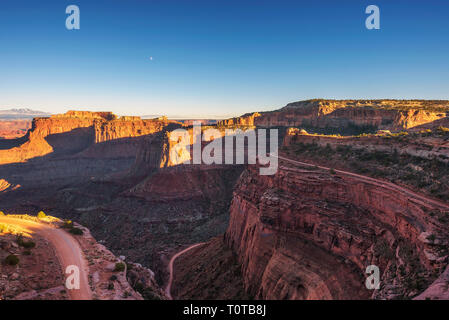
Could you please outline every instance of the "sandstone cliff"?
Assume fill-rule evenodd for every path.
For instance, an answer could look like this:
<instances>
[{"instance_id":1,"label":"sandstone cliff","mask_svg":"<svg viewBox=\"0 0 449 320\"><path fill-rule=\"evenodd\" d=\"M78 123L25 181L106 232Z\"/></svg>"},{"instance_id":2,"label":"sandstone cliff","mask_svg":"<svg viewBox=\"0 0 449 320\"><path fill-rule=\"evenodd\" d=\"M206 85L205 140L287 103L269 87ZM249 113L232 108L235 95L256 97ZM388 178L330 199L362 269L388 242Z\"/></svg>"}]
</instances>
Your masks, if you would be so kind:
<instances>
[{"instance_id":1,"label":"sandstone cliff","mask_svg":"<svg viewBox=\"0 0 449 320\"><path fill-rule=\"evenodd\" d=\"M409 132L392 133L388 131L380 131L376 134L365 134L357 136L349 136L309 134L303 130L292 128L288 129L285 136L282 151L292 157L313 164L336 168L390 181L401 185L405 185L418 192L447 201L449 194L449 129L442 127L433 130L429 129Z\"/></svg>"},{"instance_id":2,"label":"sandstone cliff","mask_svg":"<svg viewBox=\"0 0 449 320\"><path fill-rule=\"evenodd\" d=\"M31 159L48 155L70 155L83 151L82 156L87 157L115 158L120 157L135 157L137 150L137 138L159 132L173 122L164 119L160 120L142 120L137 117L123 117L119 119L113 114L109 112L96 112L70 111L65 114L55 115L48 118L35 118L24 143L14 148L0 151L0 164L23 162ZM114 146L108 145L109 142Z\"/></svg>"},{"instance_id":3,"label":"sandstone cliff","mask_svg":"<svg viewBox=\"0 0 449 320\"><path fill-rule=\"evenodd\" d=\"M355 150L367 150L391 153L406 154L423 158L428 160L435 159L446 163L449 162L449 144L445 136L437 136L429 132L406 134L406 133L395 135L388 132L379 132L379 134L355 136L337 136L327 135L309 134L303 130L302 131L296 128L288 128L283 140L283 146L287 148L300 144L316 145L323 147L329 146L333 148L340 148L348 146Z\"/></svg>"},{"instance_id":4,"label":"sandstone cliff","mask_svg":"<svg viewBox=\"0 0 449 320\"><path fill-rule=\"evenodd\" d=\"M407 129L435 121L446 117L449 110L449 101L430 101L412 100L408 101L388 100L308 100L291 103L279 110L248 115L218 122L223 125L245 124L266 127L275 127L279 126L288 127L297 127L337 129L342 130L351 126L354 130L358 128L375 130L379 129L398 130Z\"/></svg>"},{"instance_id":5,"label":"sandstone cliff","mask_svg":"<svg viewBox=\"0 0 449 320\"><path fill-rule=\"evenodd\" d=\"M261 116L261 114L257 112L250 114L246 114L240 117L236 117L234 118L218 121L217 125L220 126L254 126L257 118Z\"/></svg>"},{"instance_id":6,"label":"sandstone cliff","mask_svg":"<svg viewBox=\"0 0 449 320\"><path fill-rule=\"evenodd\" d=\"M233 249L242 265L243 281L249 294L260 299L327 299L396 298L414 296L424 289L447 265L447 226L438 221L432 212L448 211L446 207L424 202L400 190L391 190L388 186L341 174L333 174L316 169L288 168L285 163L274 177L258 176L256 168L249 168L241 177L236 188L230 209L231 219L225 237L227 245ZM378 265L381 273L381 289L375 292L365 289L365 268L369 265Z\"/></svg>"},{"instance_id":7,"label":"sandstone cliff","mask_svg":"<svg viewBox=\"0 0 449 320\"><path fill-rule=\"evenodd\" d=\"M32 128L22 140L17 140L16 146L11 148L0 148L0 177L13 186L22 186L26 188L38 187L43 185L47 188L58 185L76 184L93 179L103 179L112 174L128 170L135 161L137 155L145 139L171 129L172 126L179 127L178 123L169 121L165 118L159 119L142 120L137 117L127 117L117 118L114 114L107 112L100 113L72 111L62 115L55 115L48 118L34 118Z\"/></svg>"}]
</instances>

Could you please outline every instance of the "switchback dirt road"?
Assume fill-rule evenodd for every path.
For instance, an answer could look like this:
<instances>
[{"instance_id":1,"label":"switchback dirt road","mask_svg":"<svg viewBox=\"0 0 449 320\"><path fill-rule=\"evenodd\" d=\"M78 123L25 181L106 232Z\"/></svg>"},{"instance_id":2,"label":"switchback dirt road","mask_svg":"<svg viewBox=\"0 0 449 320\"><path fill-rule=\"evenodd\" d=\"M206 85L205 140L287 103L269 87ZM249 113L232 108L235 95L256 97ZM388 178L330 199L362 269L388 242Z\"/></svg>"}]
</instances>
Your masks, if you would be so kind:
<instances>
[{"instance_id":1,"label":"switchback dirt road","mask_svg":"<svg viewBox=\"0 0 449 320\"><path fill-rule=\"evenodd\" d=\"M400 186L390 182L377 179L345 171L334 169L336 173L342 174L358 178L364 182L374 184L384 188L387 188L395 192L400 192L404 193L408 196L416 201L421 203L422 205L431 204L444 210L449 210L449 204L433 199L424 195L421 195L409 189ZM324 167L311 164L294 160L280 156L277 156L278 159L295 164L302 166L312 167L324 170L331 170L331 168Z\"/></svg>"},{"instance_id":2,"label":"switchback dirt road","mask_svg":"<svg viewBox=\"0 0 449 320\"><path fill-rule=\"evenodd\" d=\"M174 276L173 269L174 261L180 256L184 254L192 249L202 245L206 243L199 243L191 246L175 254L171 259L168 266L169 272L169 280L165 290L167 297L171 300L173 299L171 293L171 289Z\"/></svg>"}]
</instances>

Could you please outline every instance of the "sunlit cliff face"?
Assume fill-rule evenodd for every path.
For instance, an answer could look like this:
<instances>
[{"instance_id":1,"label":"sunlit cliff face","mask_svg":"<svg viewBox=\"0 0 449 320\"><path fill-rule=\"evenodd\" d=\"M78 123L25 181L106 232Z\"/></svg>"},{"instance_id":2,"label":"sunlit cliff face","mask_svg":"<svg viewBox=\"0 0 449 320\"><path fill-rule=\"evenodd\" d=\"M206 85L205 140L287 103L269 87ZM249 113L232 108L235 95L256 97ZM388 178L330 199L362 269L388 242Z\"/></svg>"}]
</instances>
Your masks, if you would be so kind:
<instances>
[{"instance_id":1,"label":"sunlit cliff face","mask_svg":"<svg viewBox=\"0 0 449 320\"><path fill-rule=\"evenodd\" d=\"M419 294L408 281L426 278L423 288L432 282L434 273L438 274L444 270L448 239L446 232L447 227L430 211L444 211L449 215L449 206L442 203L423 200L405 190L371 179L337 172L333 174L326 170L300 167L284 162L274 177L260 176L250 167L241 177L237 185L230 209L231 219L225 238L226 243L233 249L241 263L245 286L251 295L261 299L356 299L373 297L390 299L400 296ZM371 265L379 266L383 286L374 292L365 288L365 269ZM429 234L439 241L437 246L426 238Z\"/></svg>"}]
</instances>

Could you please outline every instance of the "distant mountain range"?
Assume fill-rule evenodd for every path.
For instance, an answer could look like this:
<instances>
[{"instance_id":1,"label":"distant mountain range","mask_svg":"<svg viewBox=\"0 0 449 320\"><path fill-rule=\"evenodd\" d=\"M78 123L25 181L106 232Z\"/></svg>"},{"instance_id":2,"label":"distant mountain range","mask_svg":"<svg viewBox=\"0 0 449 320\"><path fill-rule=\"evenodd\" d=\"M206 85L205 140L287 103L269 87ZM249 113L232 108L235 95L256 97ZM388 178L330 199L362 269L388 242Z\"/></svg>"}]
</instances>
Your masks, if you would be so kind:
<instances>
[{"instance_id":1,"label":"distant mountain range","mask_svg":"<svg viewBox=\"0 0 449 320\"><path fill-rule=\"evenodd\" d=\"M0 120L10 120L27 119L31 119L35 117L41 117L50 116L50 113L42 112L43 111L38 111L27 108L22 108L20 109L16 109L0 110Z\"/></svg>"}]
</instances>

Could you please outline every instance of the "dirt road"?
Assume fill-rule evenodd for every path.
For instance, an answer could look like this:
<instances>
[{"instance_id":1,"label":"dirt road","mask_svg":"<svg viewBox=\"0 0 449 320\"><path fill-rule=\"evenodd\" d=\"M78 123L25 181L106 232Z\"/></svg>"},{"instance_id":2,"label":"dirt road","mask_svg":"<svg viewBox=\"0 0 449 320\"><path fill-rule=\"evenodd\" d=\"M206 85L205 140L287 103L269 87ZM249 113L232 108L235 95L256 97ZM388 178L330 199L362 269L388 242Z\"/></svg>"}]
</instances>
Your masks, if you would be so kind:
<instances>
[{"instance_id":1,"label":"dirt road","mask_svg":"<svg viewBox=\"0 0 449 320\"><path fill-rule=\"evenodd\" d=\"M27 220L11 218L6 216L0 216L0 223L4 223L17 226L24 229L30 234L35 233L41 236L51 243L54 247L64 275L67 267L71 265L78 266L80 271L80 289L75 289L67 290L71 299L74 300L92 300L92 294L88 280L88 265L85 259L82 251L76 239L64 230L55 228L49 225Z\"/></svg>"},{"instance_id":2,"label":"dirt road","mask_svg":"<svg viewBox=\"0 0 449 320\"><path fill-rule=\"evenodd\" d=\"M171 259L168 266L169 272L169 280L165 290L167 297L171 300L173 299L171 293L171 289L174 276L173 272L173 268L174 262L177 258L192 249L202 245L206 243L199 243L191 246L175 254Z\"/></svg>"},{"instance_id":3,"label":"dirt road","mask_svg":"<svg viewBox=\"0 0 449 320\"><path fill-rule=\"evenodd\" d=\"M382 187L391 189L394 191L398 191L406 194L410 197L421 203L422 205L431 204L445 210L449 210L449 204L433 199L423 195L418 194L406 188L397 185L387 181L380 180L350 172L334 169L336 173L347 175L358 178L365 182L377 185ZM318 166L294 160L280 156L277 156L278 159L295 164L317 168L325 170L330 170L331 168L324 167L322 166Z\"/></svg>"}]
</instances>

